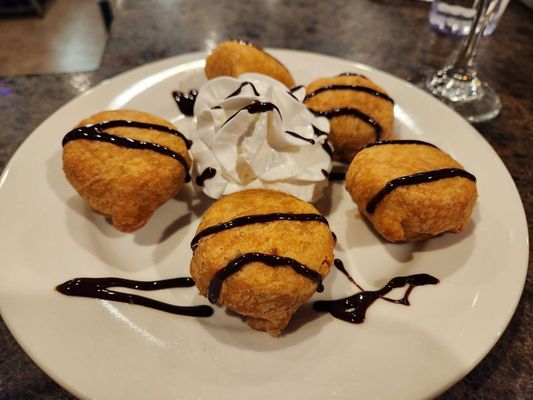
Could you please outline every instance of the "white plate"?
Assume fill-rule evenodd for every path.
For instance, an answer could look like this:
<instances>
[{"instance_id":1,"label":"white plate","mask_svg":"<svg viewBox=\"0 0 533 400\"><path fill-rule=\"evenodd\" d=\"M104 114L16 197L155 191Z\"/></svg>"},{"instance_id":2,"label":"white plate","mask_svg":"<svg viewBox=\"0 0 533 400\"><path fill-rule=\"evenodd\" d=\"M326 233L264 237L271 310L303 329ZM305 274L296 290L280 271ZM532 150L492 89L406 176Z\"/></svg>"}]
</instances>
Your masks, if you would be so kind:
<instances>
[{"instance_id":1,"label":"white plate","mask_svg":"<svg viewBox=\"0 0 533 400\"><path fill-rule=\"evenodd\" d=\"M133 305L65 296L53 291L55 285L77 276L114 276L148 280L187 275L191 254L189 243L203 211L210 203L205 197L193 198L189 189L164 205L144 228L133 234L119 234L103 218L92 213L63 177L61 162L61 138L82 118L105 109L130 107L159 115L187 128L171 97L171 90L197 88L203 80L203 54L190 54L156 62L122 74L68 103L37 128L14 156L0 179L0 241L2 245L0 279L1 313L10 330L33 360L60 385L79 397L100 399L197 398L238 399L263 398L326 399L381 398L410 399L431 397L446 389L473 368L498 340L515 310L526 276L528 247L525 214L513 181L496 153L469 124L436 100L407 83L370 67L331 57L295 51L273 50L273 54L288 66L298 83L305 84L316 78L351 71L361 72L382 85L396 101L396 134L402 138L418 138L432 142L455 157L478 178L479 199L470 229L461 234L450 234L418 244L388 244L379 239L360 217L340 182L332 185L330 196L319 204L339 238L336 253L355 278L368 289L381 287L394 276L425 272L440 278L440 285L415 288L410 308L378 300L369 310L365 324L355 326L312 311L308 304L299 311L283 337L275 338L249 328L237 317L217 307L213 318L201 319L177 316ZM335 268L325 281L326 291L312 299L337 298L355 293L355 288ZM161 291L154 297L182 305L207 303L193 288Z\"/></svg>"}]
</instances>

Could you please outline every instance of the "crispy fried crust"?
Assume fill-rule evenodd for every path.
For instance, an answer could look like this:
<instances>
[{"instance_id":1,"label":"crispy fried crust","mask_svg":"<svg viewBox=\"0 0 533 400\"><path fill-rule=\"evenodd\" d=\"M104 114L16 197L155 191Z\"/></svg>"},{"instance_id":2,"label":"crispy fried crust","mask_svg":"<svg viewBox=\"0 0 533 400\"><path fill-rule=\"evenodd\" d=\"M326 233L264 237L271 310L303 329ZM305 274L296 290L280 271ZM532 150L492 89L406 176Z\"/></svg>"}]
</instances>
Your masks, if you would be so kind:
<instances>
[{"instance_id":1,"label":"crispy fried crust","mask_svg":"<svg viewBox=\"0 0 533 400\"><path fill-rule=\"evenodd\" d=\"M330 90L318 94L304 102L311 109L317 111L327 111L332 109L349 107L358 109L376 121L383 128L380 139L386 140L392 137L392 131L394 115L392 103L384 99L368 93L349 90ZM376 134L373 127L360 119L350 116L338 116L330 120L331 127L328 139L332 144L335 152L346 162L350 162L357 151L365 145L376 141ZM320 88L331 85L354 85L367 87L386 94L385 90L363 76L355 75L337 76L329 78L321 78L309 84L306 89L306 93L310 94Z\"/></svg>"},{"instance_id":2,"label":"crispy fried crust","mask_svg":"<svg viewBox=\"0 0 533 400\"><path fill-rule=\"evenodd\" d=\"M190 272L201 294L206 296L209 285L215 273L226 266L230 261L245 253L256 252L292 258L318 272L324 277L328 274L333 258L334 239L328 226L320 222L275 221L266 223L249 225L231 229L202 238L195 251L190 266ZM273 268L258 261L247 265L224 282L218 302L244 316L247 322L252 328L266 331L273 335L278 335L287 324L296 310L311 297L316 290L317 284L298 274L288 266ZM197 232L201 231L208 227L242 216L275 213L319 213L313 206L294 197L281 192L266 190L247 190L227 196L218 201L205 212Z\"/></svg>"},{"instance_id":3,"label":"crispy fried crust","mask_svg":"<svg viewBox=\"0 0 533 400\"><path fill-rule=\"evenodd\" d=\"M179 191L183 185L185 173L183 166L173 158L149 150L129 149L109 143L81 139L68 142L63 149L63 169L68 180L75 189L90 205L93 210L110 218L116 229L125 232L132 232L144 226L155 210ZM191 160L184 141L177 136L153 130L123 127L105 129L107 133L159 144L181 154L190 166ZM176 129L170 122L147 113L129 110L104 111L79 122L78 127L105 121L118 120L131 120L162 125Z\"/></svg>"},{"instance_id":4,"label":"crispy fried crust","mask_svg":"<svg viewBox=\"0 0 533 400\"><path fill-rule=\"evenodd\" d=\"M425 145L407 144L389 144L370 147L359 152L352 161L346 175L346 187L359 209L371 222L376 230L386 239L393 242L402 241L422 240L446 232L460 232L468 226L477 197L476 183L464 177L447 178L434 182L396 188L381 201L372 215L366 211L367 202L392 179L417 173L447 168L462 168L461 164L439 149Z\"/></svg>"},{"instance_id":5,"label":"crispy fried crust","mask_svg":"<svg viewBox=\"0 0 533 400\"><path fill-rule=\"evenodd\" d=\"M249 43L238 41L228 41L220 44L206 59L205 72L208 79L223 76L239 77L242 73L253 72L262 73L280 81L288 87L294 86L294 81L288 69L276 59L264 51L255 47Z\"/></svg>"}]
</instances>

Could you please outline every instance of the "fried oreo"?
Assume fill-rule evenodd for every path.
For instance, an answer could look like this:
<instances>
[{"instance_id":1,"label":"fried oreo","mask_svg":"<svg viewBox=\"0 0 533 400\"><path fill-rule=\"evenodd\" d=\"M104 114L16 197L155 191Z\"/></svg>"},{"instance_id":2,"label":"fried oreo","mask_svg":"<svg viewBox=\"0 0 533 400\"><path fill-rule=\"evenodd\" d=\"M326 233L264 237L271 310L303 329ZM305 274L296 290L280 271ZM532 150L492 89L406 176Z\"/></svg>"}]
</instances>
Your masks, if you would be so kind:
<instances>
[{"instance_id":1,"label":"fried oreo","mask_svg":"<svg viewBox=\"0 0 533 400\"><path fill-rule=\"evenodd\" d=\"M328 139L333 146L335 153L346 162L350 162L357 151L368 144L380 140L391 139L394 116L393 112L394 102L382 88L365 77L358 74L346 73L334 77L318 79L309 84L306 89L307 94L304 101L308 108L317 115L329 118L331 127Z\"/></svg>"},{"instance_id":2,"label":"fried oreo","mask_svg":"<svg viewBox=\"0 0 533 400\"><path fill-rule=\"evenodd\" d=\"M201 294L209 298L212 303L218 303L244 316L247 322L252 328L268 332L272 335L278 335L287 324L297 309L322 287L321 281L328 273L333 260L334 239L327 222L312 205L282 192L258 189L234 193L219 200L206 211L191 245L194 252L190 267L191 274Z\"/></svg>"},{"instance_id":3,"label":"fried oreo","mask_svg":"<svg viewBox=\"0 0 533 400\"><path fill-rule=\"evenodd\" d=\"M189 171L191 159L187 150L191 143L170 122L147 113L129 110L104 111L80 122L77 127L68 133L63 140L63 167L66 177L74 188L89 204L93 210L110 218L115 228L124 232L132 232L145 225L155 210L179 191L186 180L190 180Z\"/></svg>"},{"instance_id":4,"label":"fried oreo","mask_svg":"<svg viewBox=\"0 0 533 400\"><path fill-rule=\"evenodd\" d=\"M476 178L445 152L428 143L415 140L379 142L362 150L355 156L348 169L346 176L346 187L362 214L368 218L376 230L386 239L392 242L422 240L447 232L461 232L468 226L477 197Z\"/></svg>"},{"instance_id":5,"label":"fried oreo","mask_svg":"<svg viewBox=\"0 0 533 400\"><path fill-rule=\"evenodd\" d=\"M251 43L243 41L229 41L220 43L207 58L205 66L205 73L208 79L210 79L221 76L229 76L237 78L242 74L249 72L254 72L263 74L271 77L281 82L290 88L295 84L291 74L285 66L275 58L263 50L252 45Z\"/></svg>"}]
</instances>

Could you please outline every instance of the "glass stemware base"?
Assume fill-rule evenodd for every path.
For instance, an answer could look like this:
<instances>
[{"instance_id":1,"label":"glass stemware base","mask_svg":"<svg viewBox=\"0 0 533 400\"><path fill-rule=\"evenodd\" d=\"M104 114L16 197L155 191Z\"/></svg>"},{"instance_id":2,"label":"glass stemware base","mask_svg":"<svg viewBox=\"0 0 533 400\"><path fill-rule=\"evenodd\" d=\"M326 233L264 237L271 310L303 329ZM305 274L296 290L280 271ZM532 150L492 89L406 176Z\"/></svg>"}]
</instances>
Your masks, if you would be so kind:
<instances>
[{"instance_id":1,"label":"glass stemware base","mask_svg":"<svg viewBox=\"0 0 533 400\"><path fill-rule=\"evenodd\" d=\"M452 65L448 65L431 76L426 79L424 83L425 89L454 109L471 123L475 123L487 121L493 119L498 116L501 110L501 102L499 97L495 91L487 84L479 79L473 70L457 68Z\"/></svg>"}]
</instances>

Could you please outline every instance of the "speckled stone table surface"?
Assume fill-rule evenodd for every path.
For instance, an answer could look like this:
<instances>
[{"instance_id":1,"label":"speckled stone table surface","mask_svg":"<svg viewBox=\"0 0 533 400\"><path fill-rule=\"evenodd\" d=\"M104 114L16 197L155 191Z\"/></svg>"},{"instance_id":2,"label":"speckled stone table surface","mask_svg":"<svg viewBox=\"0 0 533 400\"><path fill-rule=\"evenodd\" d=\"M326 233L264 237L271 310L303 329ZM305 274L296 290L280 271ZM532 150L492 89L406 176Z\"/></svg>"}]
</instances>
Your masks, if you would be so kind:
<instances>
[{"instance_id":1,"label":"speckled stone table surface","mask_svg":"<svg viewBox=\"0 0 533 400\"><path fill-rule=\"evenodd\" d=\"M434 33L427 24L428 3L411 0L252 1L202 0L124 0L117 3L116 15L101 66L93 72L9 77L0 79L0 172L4 168L21 143L41 122L62 105L101 81L136 66L166 57L211 48L214 43L229 38L242 38L262 46L305 50L333 55L367 64L407 80L417 79L423 72L442 66L460 39ZM525 207L530 229L533 212L532 179L530 160L533 155L533 98L531 94L533 59L533 12L517 1L512 0L495 33L482 42L479 54L479 72L500 94L504 110L495 121L475 126L502 158L514 179ZM494 348L468 375L439 397L445 399L533 399L533 367L532 268L529 269L526 285L516 312L509 325ZM0 399L69 399L73 398L43 373L20 348L5 326L0 321Z\"/></svg>"}]
</instances>

